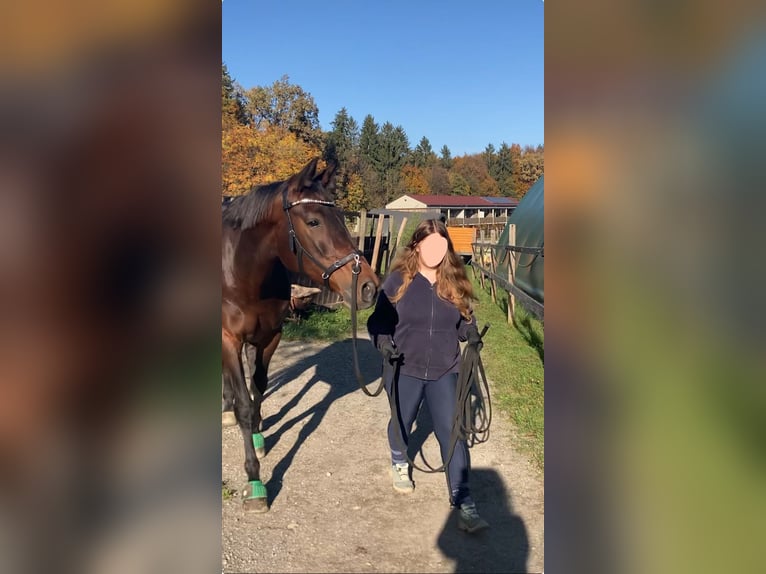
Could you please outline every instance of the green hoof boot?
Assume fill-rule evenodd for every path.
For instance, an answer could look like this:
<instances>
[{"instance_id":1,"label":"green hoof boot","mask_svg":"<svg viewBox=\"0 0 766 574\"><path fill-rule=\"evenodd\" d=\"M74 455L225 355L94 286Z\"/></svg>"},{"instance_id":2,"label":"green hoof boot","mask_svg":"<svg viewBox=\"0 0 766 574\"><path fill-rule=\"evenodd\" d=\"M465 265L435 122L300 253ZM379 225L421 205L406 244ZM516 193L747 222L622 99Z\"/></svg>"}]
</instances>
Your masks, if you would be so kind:
<instances>
[{"instance_id":1,"label":"green hoof boot","mask_svg":"<svg viewBox=\"0 0 766 574\"><path fill-rule=\"evenodd\" d=\"M262 433L257 433L252 435L253 444L255 449L256 456L260 459L264 458L266 456L265 441L264 437Z\"/></svg>"},{"instance_id":2,"label":"green hoof boot","mask_svg":"<svg viewBox=\"0 0 766 574\"><path fill-rule=\"evenodd\" d=\"M258 513L267 512L269 509L267 499L267 492L265 487L261 481L258 480L254 481L250 481L243 491L243 505L246 510Z\"/></svg>"}]
</instances>

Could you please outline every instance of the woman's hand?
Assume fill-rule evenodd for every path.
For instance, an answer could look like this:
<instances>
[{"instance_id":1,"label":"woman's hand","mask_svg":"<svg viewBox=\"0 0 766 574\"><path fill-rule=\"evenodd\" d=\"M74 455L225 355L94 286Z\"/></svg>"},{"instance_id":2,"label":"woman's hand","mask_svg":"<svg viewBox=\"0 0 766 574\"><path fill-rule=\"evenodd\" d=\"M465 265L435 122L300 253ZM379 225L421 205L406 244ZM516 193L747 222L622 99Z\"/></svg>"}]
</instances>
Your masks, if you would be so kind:
<instances>
[{"instance_id":1,"label":"woman's hand","mask_svg":"<svg viewBox=\"0 0 766 574\"><path fill-rule=\"evenodd\" d=\"M477 325L475 319L472 324L468 325L466 333L466 340L468 345L475 345L478 352L480 352L483 347L483 344L481 336L479 333Z\"/></svg>"},{"instance_id":2,"label":"woman's hand","mask_svg":"<svg viewBox=\"0 0 766 574\"><path fill-rule=\"evenodd\" d=\"M392 363L400 358L400 354L390 339L386 338L380 342L379 347L379 351L387 362Z\"/></svg>"}]
</instances>

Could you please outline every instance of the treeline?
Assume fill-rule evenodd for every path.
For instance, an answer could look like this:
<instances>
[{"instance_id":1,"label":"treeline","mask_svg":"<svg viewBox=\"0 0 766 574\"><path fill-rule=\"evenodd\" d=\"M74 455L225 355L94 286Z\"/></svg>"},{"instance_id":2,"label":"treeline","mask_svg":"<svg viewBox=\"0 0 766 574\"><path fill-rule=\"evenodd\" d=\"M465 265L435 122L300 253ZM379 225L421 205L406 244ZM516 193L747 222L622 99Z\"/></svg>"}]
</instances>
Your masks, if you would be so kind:
<instances>
[{"instance_id":1,"label":"treeline","mask_svg":"<svg viewBox=\"0 0 766 574\"><path fill-rule=\"evenodd\" d=\"M322 130L318 120L319 111L311 95L284 77L270 85L245 89L233 80L224 64L222 68L222 195L239 195L247 192L255 185L288 177L302 167L310 158L320 155L325 160L337 160L340 167L336 194L338 203L348 210L378 208L405 193L522 197L543 173L544 146L530 147L502 142L498 148L489 143L483 153L453 157L446 144L436 153L425 135L413 148L403 127L386 122L380 126L369 113L360 125L344 108L337 112L328 132Z\"/></svg>"}]
</instances>

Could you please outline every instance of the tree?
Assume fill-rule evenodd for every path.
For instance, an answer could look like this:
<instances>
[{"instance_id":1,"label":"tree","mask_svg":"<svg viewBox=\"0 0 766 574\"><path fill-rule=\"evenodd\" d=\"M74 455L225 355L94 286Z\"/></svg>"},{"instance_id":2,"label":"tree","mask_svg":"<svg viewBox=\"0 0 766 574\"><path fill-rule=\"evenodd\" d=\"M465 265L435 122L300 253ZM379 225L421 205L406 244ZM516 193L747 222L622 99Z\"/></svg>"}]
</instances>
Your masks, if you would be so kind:
<instances>
[{"instance_id":1,"label":"tree","mask_svg":"<svg viewBox=\"0 0 766 574\"><path fill-rule=\"evenodd\" d=\"M401 169L402 183L406 193L411 193L423 195L431 193L430 189L428 168L423 168L412 165L406 165Z\"/></svg>"},{"instance_id":2,"label":"tree","mask_svg":"<svg viewBox=\"0 0 766 574\"><path fill-rule=\"evenodd\" d=\"M352 163L353 158L358 149L360 136L359 127L356 121L348 113L345 107L337 112L331 126L331 131L326 135L325 146L325 150L332 149L331 156L326 159L336 159L343 165Z\"/></svg>"},{"instance_id":3,"label":"tree","mask_svg":"<svg viewBox=\"0 0 766 574\"><path fill-rule=\"evenodd\" d=\"M359 171L367 200L371 206L381 206L385 204L385 199L382 195L383 186L380 174L376 168L380 151L379 127L372 115L368 114L363 121L359 141Z\"/></svg>"},{"instance_id":4,"label":"tree","mask_svg":"<svg viewBox=\"0 0 766 574\"><path fill-rule=\"evenodd\" d=\"M368 207L362 176L358 173L354 172L349 174L346 186L346 192L343 198L338 200L338 205L343 209L351 211L357 211Z\"/></svg>"},{"instance_id":5,"label":"tree","mask_svg":"<svg viewBox=\"0 0 766 574\"><path fill-rule=\"evenodd\" d=\"M544 164L543 153L530 146L526 146L519 160L519 169L518 173L519 189L519 197L521 198L538 179L543 174L544 168Z\"/></svg>"},{"instance_id":6,"label":"tree","mask_svg":"<svg viewBox=\"0 0 766 574\"><path fill-rule=\"evenodd\" d=\"M451 191L451 187L448 170L438 164L431 167L428 181L430 190L430 193L438 195L448 195Z\"/></svg>"},{"instance_id":7,"label":"tree","mask_svg":"<svg viewBox=\"0 0 766 574\"><path fill-rule=\"evenodd\" d=\"M424 135L411 154L411 163L416 167L422 168L429 167L435 164L437 160L436 155L433 151L429 140Z\"/></svg>"},{"instance_id":8,"label":"tree","mask_svg":"<svg viewBox=\"0 0 766 574\"><path fill-rule=\"evenodd\" d=\"M485 162L483 158L479 153L475 155L466 155L455 159L451 173L459 174L466 183L468 187L468 195L481 196L496 196L500 192L496 181L490 176Z\"/></svg>"},{"instance_id":9,"label":"tree","mask_svg":"<svg viewBox=\"0 0 766 574\"><path fill-rule=\"evenodd\" d=\"M483 156L490 176L497 180L497 161L496 152L493 144L491 143L486 146Z\"/></svg>"},{"instance_id":10,"label":"tree","mask_svg":"<svg viewBox=\"0 0 766 574\"><path fill-rule=\"evenodd\" d=\"M514 161L512 156L511 149L506 142L503 142L498 150L494 164L495 166L495 173L493 176L497 182L499 187L499 191L502 196L509 197L516 197L516 187L514 179Z\"/></svg>"},{"instance_id":11,"label":"tree","mask_svg":"<svg viewBox=\"0 0 766 574\"><path fill-rule=\"evenodd\" d=\"M453 161L452 158L451 153L446 143L441 149L440 165L444 168L449 170L452 166Z\"/></svg>"},{"instance_id":12,"label":"tree","mask_svg":"<svg viewBox=\"0 0 766 574\"><path fill-rule=\"evenodd\" d=\"M379 153L380 146L379 137L379 127L372 116L368 114L364 119L360 134L359 145L359 150L360 158L368 164L372 166L377 160Z\"/></svg>"},{"instance_id":13,"label":"tree","mask_svg":"<svg viewBox=\"0 0 766 574\"><path fill-rule=\"evenodd\" d=\"M287 130L303 141L312 145L319 145L323 137L318 118L318 109L312 96L303 90L300 86L291 84L288 76L284 75L280 80L276 81L269 87L257 86L247 91L247 107L255 129L261 129L267 124Z\"/></svg>"},{"instance_id":14,"label":"tree","mask_svg":"<svg viewBox=\"0 0 766 574\"><path fill-rule=\"evenodd\" d=\"M386 122L381 128L378 138L378 153L373 162L373 166L380 176L383 187L383 196L385 203L390 201L403 190L401 182L401 170L404 165L410 151L408 139L405 132L401 126L394 127L390 122Z\"/></svg>"},{"instance_id":15,"label":"tree","mask_svg":"<svg viewBox=\"0 0 766 574\"><path fill-rule=\"evenodd\" d=\"M510 146L509 154L511 159L512 183L514 197L521 198L523 194L521 191L522 186L520 178L521 145L515 143Z\"/></svg>"},{"instance_id":16,"label":"tree","mask_svg":"<svg viewBox=\"0 0 766 574\"><path fill-rule=\"evenodd\" d=\"M245 106L245 98L241 88L234 81L231 77L225 64L222 64L222 126L224 130L237 125L247 125L248 121Z\"/></svg>"},{"instance_id":17,"label":"tree","mask_svg":"<svg viewBox=\"0 0 766 574\"><path fill-rule=\"evenodd\" d=\"M456 172L450 171L448 176L450 185L450 190L453 195L457 195L466 196L471 194L470 184L466 180L460 173Z\"/></svg>"},{"instance_id":18,"label":"tree","mask_svg":"<svg viewBox=\"0 0 766 574\"><path fill-rule=\"evenodd\" d=\"M339 166L337 176L336 198L340 202L348 192L351 174L358 171L359 128L357 122L348 113L344 106L336 115L331 125L332 129L326 136L323 156L326 161L333 160L338 162Z\"/></svg>"},{"instance_id":19,"label":"tree","mask_svg":"<svg viewBox=\"0 0 766 574\"><path fill-rule=\"evenodd\" d=\"M222 195L238 195L246 193L255 186L284 179L300 170L310 159L318 154L318 148L305 142L284 128L268 126L260 130L255 130L248 126L239 126L223 131L222 148Z\"/></svg>"}]
</instances>

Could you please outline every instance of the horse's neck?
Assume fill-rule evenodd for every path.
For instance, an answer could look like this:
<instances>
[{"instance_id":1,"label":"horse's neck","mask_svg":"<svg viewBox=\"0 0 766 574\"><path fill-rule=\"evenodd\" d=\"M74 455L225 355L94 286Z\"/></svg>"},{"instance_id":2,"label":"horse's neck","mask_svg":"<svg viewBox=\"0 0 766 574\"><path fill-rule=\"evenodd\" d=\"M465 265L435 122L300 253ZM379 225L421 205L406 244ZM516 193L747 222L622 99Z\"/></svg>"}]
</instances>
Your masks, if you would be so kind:
<instances>
[{"instance_id":1,"label":"horse's neck","mask_svg":"<svg viewBox=\"0 0 766 574\"><path fill-rule=\"evenodd\" d=\"M262 230L254 228L245 233L248 235L241 238L241 248L247 249L252 253L251 264L247 266L251 273L249 280L251 286L257 289L262 299L273 298L282 298L285 292L289 294L290 284L287 268L283 264L276 250L265 248L265 246L274 246L276 242L273 236L274 228Z\"/></svg>"}]
</instances>

